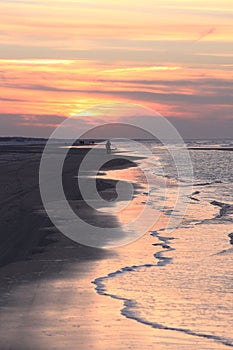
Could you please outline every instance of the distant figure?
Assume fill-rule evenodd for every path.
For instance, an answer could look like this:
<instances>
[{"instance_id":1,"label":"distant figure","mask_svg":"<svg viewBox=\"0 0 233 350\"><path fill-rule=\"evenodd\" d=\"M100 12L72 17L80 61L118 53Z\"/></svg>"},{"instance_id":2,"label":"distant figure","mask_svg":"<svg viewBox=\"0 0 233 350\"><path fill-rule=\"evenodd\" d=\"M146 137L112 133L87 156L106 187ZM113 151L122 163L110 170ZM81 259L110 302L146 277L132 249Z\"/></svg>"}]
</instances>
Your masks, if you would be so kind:
<instances>
[{"instance_id":1,"label":"distant figure","mask_svg":"<svg viewBox=\"0 0 233 350\"><path fill-rule=\"evenodd\" d=\"M111 143L109 139L106 143L106 145L105 145L107 153L110 154L111 152Z\"/></svg>"}]
</instances>

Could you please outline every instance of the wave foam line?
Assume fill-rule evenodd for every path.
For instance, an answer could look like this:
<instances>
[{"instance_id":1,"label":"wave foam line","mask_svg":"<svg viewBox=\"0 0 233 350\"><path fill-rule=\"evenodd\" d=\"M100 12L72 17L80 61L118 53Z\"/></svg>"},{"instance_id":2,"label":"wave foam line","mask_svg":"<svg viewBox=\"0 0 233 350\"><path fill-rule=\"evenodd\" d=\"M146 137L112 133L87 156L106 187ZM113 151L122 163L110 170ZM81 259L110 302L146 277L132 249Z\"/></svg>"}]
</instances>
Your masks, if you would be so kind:
<instances>
[{"instance_id":1,"label":"wave foam line","mask_svg":"<svg viewBox=\"0 0 233 350\"><path fill-rule=\"evenodd\" d=\"M158 264L157 262L156 266L166 266L166 265L171 263L172 262L172 258L164 256L164 252L169 252L175 250L175 249L170 246L170 241L174 239L174 237L168 237L160 236L158 232L159 231L152 231L150 236L157 237L160 242L161 240L161 243L157 243L153 246L158 245L156 246L161 245L163 249L163 250L156 253L154 255L155 258L158 259Z\"/></svg>"},{"instance_id":2,"label":"wave foam line","mask_svg":"<svg viewBox=\"0 0 233 350\"><path fill-rule=\"evenodd\" d=\"M158 323L149 321L143 318L138 317L134 311L138 304L135 300L122 297L114 294L108 293L104 282L110 278L114 278L119 275L125 273L133 272L141 268L148 268L158 266L164 266L171 262L173 258L168 258L163 256L164 251L161 251L153 255L159 260L157 264L152 264L134 265L129 267L125 267L109 274L103 277L96 278L92 283L96 286L95 289L99 295L111 297L113 299L119 300L123 302L123 307L120 311L122 315L127 318L138 322L142 324L147 325L155 329L159 329L171 331L181 332L186 334L192 336L203 338L215 341L229 347L233 347L233 343L229 340L219 336L196 332L185 328L171 327ZM175 239L172 237L166 237L160 236L157 231L152 231L151 235L158 238L162 242L153 245L160 245L167 251L171 251L176 249L170 247L170 240Z\"/></svg>"},{"instance_id":3,"label":"wave foam line","mask_svg":"<svg viewBox=\"0 0 233 350\"><path fill-rule=\"evenodd\" d=\"M107 290L104 281L108 280L109 278L113 278L120 274L134 271L137 269L144 267L151 267L157 265L149 264L142 265L129 267L118 270L116 272L110 273L106 276L95 279L92 283L96 285L96 290L99 295L107 296L112 298L118 300L122 301L124 306L120 311L123 316L127 318L138 322L142 324L147 325L155 329L159 329L171 331L181 332L192 336L204 338L219 342L229 347L233 347L233 345L231 341L227 339L221 338L223 337L208 334L195 332L189 329L175 327L171 327L158 323L149 321L143 318L138 317L134 311L138 304L135 300L122 297L107 292Z\"/></svg>"}]
</instances>

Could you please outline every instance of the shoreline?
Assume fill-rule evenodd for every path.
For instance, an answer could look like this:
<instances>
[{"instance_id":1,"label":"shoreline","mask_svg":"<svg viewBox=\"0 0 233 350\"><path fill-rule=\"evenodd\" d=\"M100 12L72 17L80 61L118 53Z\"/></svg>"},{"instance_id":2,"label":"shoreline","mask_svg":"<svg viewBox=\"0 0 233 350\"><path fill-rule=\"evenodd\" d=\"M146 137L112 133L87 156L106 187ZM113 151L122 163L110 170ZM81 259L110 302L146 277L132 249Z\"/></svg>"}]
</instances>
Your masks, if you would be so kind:
<instances>
[{"instance_id":1,"label":"shoreline","mask_svg":"<svg viewBox=\"0 0 233 350\"><path fill-rule=\"evenodd\" d=\"M212 333L207 330L205 324L198 326L199 318L196 318L198 327L180 325L180 318L176 319L173 310L173 304L179 315L186 306L185 299L179 298L177 305L176 291L184 290L189 300L193 287L196 293L191 297L198 302L204 294L205 286L194 280L189 287L189 271L205 278L214 266L218 267L228 258L230 267L231 254L217 254L216 248L223 250L230 244L227 236L228 226L224 224L225 240L219 233L219 226L214 222L209 226L204 213L206 209L205 202L195 202L190 208L190 220L196 218L195 208L203 213L203 223L181 227L168 237L164 230L169 219L169 210L162 213L156 226L131 244L113 249L99 249L86 247L73 242L51 227L48 221L43 223L37 233L44 237L31 256L8 264L0 268L0 350L32 350L97 349L124 350L128 348L149 350L154 347L159 350L193 349L225 349L228 345L226 336L216 333L216 337L209 337ZM137 180L137 170L126 164L121 164L123 171L111 170L112 163L101 169L99 187L101 195L107 200L113 197L116 179ZM64 170L67 174L64 183L68 200L73 204L79 194L76 184L74 164L82 156L74 151ZM24 179L24 192L16 193L23 200L17 203L23 205L32 203L37 195L31 193L33 183L29 177L25 180L28 170L35 170L36 158L29 157L17 176ZM95 290L94 281L101 282L102 277L112 277L104 280L106 291L101 295ZM136 192L133 211L141 205L143 199ZM39 206L35 209L38 220L44 217ZM215 215L215 209L209 202L209 210ZM15 163L17 170L21 159L16 157ZM204 269L199 270L199 263L204 261ZM159 310L165 310L169 316L160 314ZM117 213L116 218L121 222L122 218ZM194 261L188 258L194 253ZM117 295L116 299L110 298L111 295ZM169 204L174 196L172 191ZM170 246L169 238L174 240ZM114 217L109 217L111 224ZM160 181L155 185L158 189ZM131 304L126 300L130 300L135 304ZM29 211L24 213L26 218ZM15 168L10 169L15 173ZM193 239L195 234L195 246Z\"/></svg>"}]
</instances>

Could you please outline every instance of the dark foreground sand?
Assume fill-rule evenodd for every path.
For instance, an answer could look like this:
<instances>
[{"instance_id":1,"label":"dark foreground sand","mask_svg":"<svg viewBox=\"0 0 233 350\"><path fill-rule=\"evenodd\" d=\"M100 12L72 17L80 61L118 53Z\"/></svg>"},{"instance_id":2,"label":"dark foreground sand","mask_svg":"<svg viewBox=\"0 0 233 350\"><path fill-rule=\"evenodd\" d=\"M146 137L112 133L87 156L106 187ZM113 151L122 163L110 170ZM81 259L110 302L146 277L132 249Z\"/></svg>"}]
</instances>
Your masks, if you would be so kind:
<instances>
[{"instance_id":1,"label":"dark foreground sand","mask_svg":"<svg viewBox=\"0 0 233 350\"><path fill-rule=\"evenodd\" d=\"M1 213L0 226L0 267L13 261L25 259L30 259L34 254L42 252L44 248L55 240L48 236L49 229L52 225L47 216L40 213L43 207L40 195L39 186L39 167L43 146L0 146L0 164L1 168L0 177L0 195L1 205L0 209ZM72 205L72 201L79 201L79 206L82 210L80 214L86 216L86 220L94 215L96 221L101 220L106 221L106 226L109 220L114 221L112 216L101 218L88 208L82 200L77 184L77 170L81 161L90 149L90 148L71 149L64 165L63 178L63 183L66 196ZM115 187L116 181L109 179L97 179L97 188L102 194L103 198L110 200L115 197ZM101 170L127 167L128 166L133 166L133 163L118 159L105 165ZM54 146L54 153L60 152L58 147ZM89 254L89 249L82 247L82 250ZM92 254L97 254L92 249ZM88 176L86 180L88 187Z\"/></svg>"}]
</instances>

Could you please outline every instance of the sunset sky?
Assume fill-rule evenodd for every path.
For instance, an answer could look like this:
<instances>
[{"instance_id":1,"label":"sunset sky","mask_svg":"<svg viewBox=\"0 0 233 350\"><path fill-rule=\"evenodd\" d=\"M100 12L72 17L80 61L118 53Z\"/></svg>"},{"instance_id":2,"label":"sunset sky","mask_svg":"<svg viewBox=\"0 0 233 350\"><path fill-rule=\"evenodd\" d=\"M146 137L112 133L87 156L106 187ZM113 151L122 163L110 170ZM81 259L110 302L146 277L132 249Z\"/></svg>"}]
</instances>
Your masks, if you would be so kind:
<instances>
[{"instance_id":1,"label":"sunset sky","mask_svg":"<svg viewBox=\"0 0 233 350\"><path fill-rule=\"evenodd\" d=\"M147 0L143 2L132 0L39 0L0 0L0 136L14 135L47 137L63 119L98 104L119 102L140 104L154 109L170 120L178 129L183 137L203 138L220 137L233 137L233 88L233 0L217 0Z\"/></svg>"}]
</instances>

